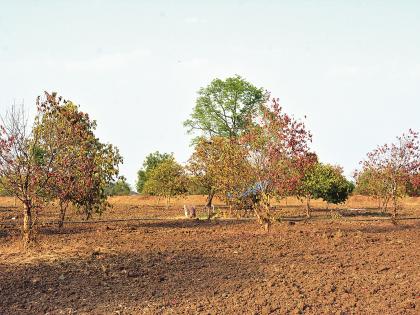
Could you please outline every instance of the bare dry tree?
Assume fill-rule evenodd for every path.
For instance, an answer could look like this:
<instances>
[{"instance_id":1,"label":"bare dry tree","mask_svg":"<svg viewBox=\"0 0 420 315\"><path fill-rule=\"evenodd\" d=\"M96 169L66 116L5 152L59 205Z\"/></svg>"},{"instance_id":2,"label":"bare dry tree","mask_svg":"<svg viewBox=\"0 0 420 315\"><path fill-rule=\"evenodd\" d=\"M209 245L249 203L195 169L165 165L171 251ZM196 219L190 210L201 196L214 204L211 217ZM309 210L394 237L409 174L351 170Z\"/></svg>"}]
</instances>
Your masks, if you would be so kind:
<instances>
[{"instance_id":1,"label":"bare dry tree","mask_svg":"<svg viewBox=\"0 0 420 315\"><path fill-rule=\"evenodd\" d=\"M1 131L0 154L0 176L3 186L8 193L12 194L22 202L24 206L23 217L23 225L24 243L27 245L30 241L33 224L32 210L34 206L33 194L32 193L34 179L33 178L34 165L33 165L35 150L31 150L31 146L36 143L36 138L34 138L32 132L28 130L28 120L25 112L22 106L13 105L9 111L7 111L5 115L1 117Z\"/></svg>"},{"instance_id":2,"label":"bare dry tree","mask_svg":"<svg viewBox=\"0 0 420 315\"><path fill-rule=\"evenodd\" d=\"M47 145L41 144L40 135L41 131L39 123L43 113L49 108L45 104L52 101L47 94L47 100L42 103L38 97L37 102L38 113L33 126L28 124L28 117L23 106L18 106L14 105L7 111L5 115L0 117L0 178L1 184L8 193L14 196L23 203L23 239L25 248L27 248L33 239L33 232L37 217L38 210L42 207L49 198L46 188L48 182L52 175L52 164L57 154L57 149Z\"/></svg>"}]
</instances>

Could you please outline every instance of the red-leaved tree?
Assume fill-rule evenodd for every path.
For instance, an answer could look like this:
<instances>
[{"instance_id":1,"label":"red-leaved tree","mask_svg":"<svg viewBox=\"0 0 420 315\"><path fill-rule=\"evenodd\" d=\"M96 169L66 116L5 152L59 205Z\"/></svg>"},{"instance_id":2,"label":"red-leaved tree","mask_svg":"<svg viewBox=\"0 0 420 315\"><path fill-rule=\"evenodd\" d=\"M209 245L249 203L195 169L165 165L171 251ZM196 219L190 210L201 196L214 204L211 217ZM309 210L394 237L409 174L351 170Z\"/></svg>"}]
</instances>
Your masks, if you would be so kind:
<instances>
[{"instance_id":1,"label":"red-leaved tree","mask_svg":"<svg viewBox=\"0 0 420 315\"><path fill-rule=\"evenodd\" d=\"M37 113L33 125L29 126L23 109L13 108L2 118L0 132L0 175L1 185L8 193L17 197L24 204L23 215L23 232L25 248L29 245L32 239L38 211L44 207L47 202L58 198L61 210L60 223L64 219L65 209L70 202L83 209L88 217L94 212L100 212L107 206L105 190L109 182L118 175L118 165L123 161L117 149L111 145L101 143L94 135L93 131L97 124L90 120L88 115L79 111L77 106L52 93L45 92L45 97L37 99Z\"/></svg>"},{"instance_id":2,"label":"red-leaved tree","mask_svg":"<svg viewBox=\"0 0 420 315\"><path fill-rule=\"evenodd\" d=\"M122 160L115 147L101 144L95 136L96 122L90 119L88 114L80 111L78 106L69 101L62 101L53 94L46 94L52 103L58 103L56 110L43 116L38 127L42 144L52 146L61 149L53 166L53 175L49 183L48 190L52 197L58 199L60 211L58 223L59 227L63 227L67 207L71 204L82 207L88 218L92 214L92 210L96 206L96 212L100 212L107 206L105 192L105 186L118 175L118 165Z\"/></svg>"},{"instance_id":3,"label":"red-leaved tree","mask_svg":"<svg viewBox=\"0 0 420 315\"><path fill-rule=\"evenodd\" d=\"M255 213L260 222L265 225L266 229L269 229L272 218L270 210L270 201L273 197L282 198L294 193L299 185L305 174L306 169L316 162L316 156L310 153L309 147L312 137L304 123L295 119L284 112L279 104L278 99L273 99L271 105L266 105L261 108L261 113L258 117L254 117L249 126L248 130L242 139L242 143L248 148L248 157L252 165L255 180L258 186L256 190L259 196L259 201L255 206Z\"/></svg>"},{"instance_id":4,"label":"red-leaved tree","mask_svg":"<svg viewBox=\"0 0 420 315\"><path fill-rule=\"evenodd\" d=\"M366 159L361 162L362 168L360 173L369 172L374 172L379 179L383 184L383 192L393 203L393 216L397 216L398 203L398 199L405 195L407 185L410 181L414 188L418 188L420 183L417 176L420 172L420 150L419 133L410 129L407 133L397 138L396 143L387 144L380 146L368 154Z\"/></svg>"}]
</instances>

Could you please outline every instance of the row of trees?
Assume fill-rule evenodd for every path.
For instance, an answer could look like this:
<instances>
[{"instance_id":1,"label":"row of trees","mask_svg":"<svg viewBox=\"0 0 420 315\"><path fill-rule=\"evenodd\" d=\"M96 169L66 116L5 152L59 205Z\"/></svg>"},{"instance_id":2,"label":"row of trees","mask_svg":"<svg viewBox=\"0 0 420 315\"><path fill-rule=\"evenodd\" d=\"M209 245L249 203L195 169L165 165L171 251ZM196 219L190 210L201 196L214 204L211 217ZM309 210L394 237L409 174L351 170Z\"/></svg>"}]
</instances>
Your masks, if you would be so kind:
<instances>
[{"instance_id":1,"label":"row of trees","mask_svg":"<svg viewBox=\"0 0 420 315\"><path fill-rule=\"evenodd\" d=\"M0 129L0 185L5 193L12 195L21 201L24 206L23 213L23 233L25 246L30 245L37 220L37 215L50 201L57 200L59 205L59 227L63 224L67 208L71 203L89 219L94 213L100 213L108 207L106 189L109 184L118 176L118 167L122 160L117 148L109 144L104 144L95 136L96 122L90 119L88 114L80 111L79 107L72 102L59 97L54 93L45 92L44 97L38 97L36 104L36 116L30 125L23 108L14 107L2 117Z\"/></svg>"},{"instance_id":2,"label":"row of trees","mask_svg":"<svg viewBox=\"0 0 420 315\"><path fill-rule=\"evenodd\" d=\"M307 216L310 217L310 199L322 199L327 202L337 204L345 201L353 189L356 194L371 196L378 200L378 206L384 213L392 203L395 217L398 207L398 199L406 195L413 196L420 196L420 177L418 167L418 135L411 130L408 135L398 138L397 143L383 146L368 154L366 160L361 162L362 168L354 174L356 186L343 176L343 170L338 166L324 164L317 161L307 168L299 186L297 190L291 193L307 201ZM171 197L183 194L208 194L207 207L211 208L211 204L214 196L218 190L222 192L227 189L217 189L218 186L226 186L229 180L238 181L229 177L242 174L233 172L234 166L246 172L246 166L241 159L235 156L235 149L222 137L213 137L211 141L202 139L195 144L195 151L184 170L171 154L152 153L145 159L145 168L148 169L146 178L152 178L143 190L144 184L139 192L165 197L168 204ZM242 193L252 188L252 183ZM395 151L391 155L388 150ZM156 167L163 162L162 167ZM230 200L232 194L228 192ZM316 155L312 156L316 161Z\"/></svg>"},{"instance_id":3,"label":"row of trees","mask_svg":"<svg viewBox=\"0 0 420 315\"><path fill-rule=\"evenodd\" d=\"M307 215L310 216L310 200L320 198L329 203L344 203L351 192L355 189L355 185L344 177L342 167L320 163L316 154L310 150L312 136L303 123L286 114L280 106L277 99L270 99L269 95L264 89L256 87L239 76L235 76L224 80L216 79L208 86L199 90L197 101L190 118L183 123L194 136L192 143L194 151L185 168L176 162L172 154L151 153L145 160L143 169L138 172L137 192L167 197L167 202L175 195L193 191L208 194L207 203L209 210L215 194L225 201L230 207L240 209L252 208L260 221L265 223L270 221L270 201L274 198L283 198L289 196L296 196L307 201ZM398 199L406 194L416 195L420 192L420 152L418 138L418 134L410 129L409 133L400 137L396 143L382 146L367 155L360 170L355 173L356 193L377 197L381 208L385 211L391 200L396 216L398 205Z\"/></svg>"},{"instance_id":4,"label":"row of trees","mask_svg":"<svg viewBox=\"0 0 420 315\"><path fill-rule=\"evenodd\" d=\"M194 136L192 143L194 151L187 164L183 166L176 162L173 154L155 152L147 156L142 168L138 173L137 192L165 197L168 205L171 197L189 192L207 194L207 206L210 211L214 195L224 200L232 211L252 210L257 218L268 230L272 219L271 200L294 196L307 200L307 215L310 216L310 200L319 197L330 203L343 203L354 189L354 185L345 178L341 167L321 163L310 147L312 136L303 122L285 113L277 99L273 98L263 89L255 86L238 76L224 80L216 79L208 86L199 90L197 101L190 118L183 123ZM106 196L130 193L130 188L124 177L118 178L118 165L123 162L117 148L109 144L102 144L95 135L96 123L74 103L56 95L45 92L44 98L38 97L36 104L37 114L30 125L23 109L13 107L0 121L0 193L14 195L23 203L23 230L25 245L30 243L38 212L54 199L59 203L59 227L63 224L68 206L72 205L89 219L93 213L100 213L109 206ZM411 130L395 143L379 147L367 155L360 170L355 175L357 192L376 197L382 209L386 210L391 201L396 216L399 198L408 193L415 194L420 192L420 149L418 132Z\"/></svg>"},{"instance_id":5,"label":"row of trees","mask_svg":"<svg viewBox=\"0 0 420 315\"><path fill-rule=\"evenodd\" d=\"M196 105L190 119L183 124L197 136L193 139L194 151L184 170L174 159L172 155L155 153L148 156L138 176L138 192L169 196L185 192L188 186L208 195L207 206L210 210L213 199L216 195L225 201L232 210L252 209L260 222L268 228L272 219L270 208L271 200L294 195L308 200L308 215L310 215L310 198L322 198L328 202L339 203L345 201L353 186L342 174L341 168L320 163L315 153L311 152L309 147L312 137L304 123L295 119L283 111L277 99L269 99L269 94L261 88L257 88L238 76L224 80L215 79L208 87L200 89Z\"/></svg>"}]
</instances>

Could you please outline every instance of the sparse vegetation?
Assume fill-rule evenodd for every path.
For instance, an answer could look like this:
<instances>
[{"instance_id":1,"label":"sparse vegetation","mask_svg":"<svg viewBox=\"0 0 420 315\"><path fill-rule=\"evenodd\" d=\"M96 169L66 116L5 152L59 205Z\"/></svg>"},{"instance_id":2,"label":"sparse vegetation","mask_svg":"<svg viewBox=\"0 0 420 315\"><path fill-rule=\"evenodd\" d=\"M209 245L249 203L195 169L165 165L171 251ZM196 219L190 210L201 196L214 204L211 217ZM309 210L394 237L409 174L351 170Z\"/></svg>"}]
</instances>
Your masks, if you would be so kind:
<instances>
[{"instance_id":1,"label":"sparse vegetation","mask_svg":"<svg viewBox=\"0 0 420 315\"><path fill-rule=\"evenodd\" d=\"M420 1L97 1L0 1L0 315L129 315L216 315L379 314L420 315Z\"/></svg>"},{"instance_id":2,"label":"sparse vegetation","mask_svg":"<svg viewBox=\"0 0 420 315\"><path fill-rule=\"evenodd\" d=\"M282 279L292 273L297 280L296 270L303 270L312 277L322 272L323 277L333 278L322 265L324 260L311 260L319 249L326 251L333 249L335 255L352 252L365 259L377 254L383 263L384 257L365 244L376 242L378 238L365 238L359 242L363 229L374 224L388 233L389 224L359 222L389 220L384 213L392 201L394 224L398 209L405 214L400 220L418 220L418 198L411 207L410 200L404 199L405 209L400 201L407 195L417 195L420 190L420 148L418 133L411 130L394 144L385 145L369 153L355 177L356 186L344 176L341 166L322 163L311 147L312 135L304 123L284 111L277 99L267 100L267 94L238 76L224 80L214 80L207 88L201 89L191 119L184 123L191 132L200 131L193 143L193 153L185 166L177 162L173 154L154 152L147 156L137 176L136 188L140 195L134 196L125 177L118 174L122 158L117 148L110 144L103 144L95 135L96 123L75 104L52 93L37 99L37 114L33 124L29 125L24 110L14 107L3 117L0 132L0 194L14 196L21 202L12 204L7 197L1 197L0 201L9 200L4 213L0 211L0 226L7 227L0 231L0 243L9 251L13 251L13 238L19 233L18 224L22 224L23 243L27 250L33 243L36 227L47 243L54 239L54 245L48 244L41 252L52 248L66 256L71 251L66 244L90 242L81 252L89 257L82 265L69 266L71 273L85 276L86 266L101 261L90 274L116 284L121 291L142 275L142 283L157 285L144 268L143 255L155 255L145 262L158 271L160 284L168 279L163 274L177 275L173 283L179 285L179 271L185 278L185 271L172 269L173 263L182 268L198 262L207 282L223 274L224 279L231 279L224 268L217 268L226 263L251 269L251 278L256 278L255 267L269 271L276 262L278 251L282 251L282 267L286 258L291 265ZM20 302L7 302L12 299L1 283L13 278L0 273L0 297L6 296L6 309L18 312ZM406 231L402 228L391 232L409 240L416 237L414 222ZM299 248L305 268L293 268L297 255L283 254L286 244L293 253ZM39 283L37 276L50 277L43 272L30 271L25 283L35 286ZM98 242L118 252L116 261L101 248L91 249ZM90 232L77 221L80 214L84 214L85 224L99 224ZM252 217L271 234L262 236L252 224ZM51 223L57 223L61 233L51 237ZM360 195L350 197L354 189L357 194L370 196L366 203L359 201ZM351 270L353 284L366 287L366 281L357 282L353 274L358 268ZM347 256L348 266L357 265L361 261ZM58 280L66 280L65 271L60 266ZM201 262L203 249L212 263ZM379 205L381 212L371 208L372 200ZM165 210L155 203L165 198ZM88 284L89 295L99 290ZM183 312L190 307L176 305L178 311ZM337 289L333 286L323 295L328 296ZM208 271L206 266L216 266L218 272ZM222 264L212 259L221 253ZM102 215L101 220L93 220L94 213ZM33 309L38 313L38 304L31 301ZM318 309L301 306L298 311ZM150 300L163 301L152 293ZM18 216L15 206L23 208ZM289 311L281 305L274 309ZM193 192L207 196L189 196ZM407 292L409 281L402 284ZM121 274L131 281L121 281ZM161 309L152 307L153 312L159 313ZM145 305L137 300L132 305ZM112 205L112 211L103 211ZM408 257L407 251L400 259ZM278 278L271 277L274 284ZM129 252L127 257L119 258Z\"/></svg>"},{"instance_id":3,"label":"sparse vegetation","mask_svg":"<svg viewBox=\"0 0 420 315\"><path fill-rule=\"evenodd\" d=\"M362 170L356 173L356 177L359 191L373 196L377 198L382 206L383 211L386 211L388 203L391 200L393 207L393 216L396 217L398 208L398 200L407 193L407 187L411 187L412 191L417 189L419 185L418 177L420 173L420 150L419 133L409 129L409 132L397 138L396 143L386 144L379 147L368 154L366 159L362 163Z\"/></svg>"}]
</instances>

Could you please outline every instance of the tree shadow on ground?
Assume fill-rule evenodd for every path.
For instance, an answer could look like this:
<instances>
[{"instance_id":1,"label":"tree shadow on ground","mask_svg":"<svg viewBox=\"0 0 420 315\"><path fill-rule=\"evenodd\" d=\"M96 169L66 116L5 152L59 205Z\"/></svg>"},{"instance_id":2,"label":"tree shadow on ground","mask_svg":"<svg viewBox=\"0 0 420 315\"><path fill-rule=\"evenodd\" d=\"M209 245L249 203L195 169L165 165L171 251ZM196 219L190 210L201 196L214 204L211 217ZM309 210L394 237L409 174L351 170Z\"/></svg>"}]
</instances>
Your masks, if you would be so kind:
<instances>
[{"instance_id":1,"label":"tree shadow on ground","mask_svg":"<svg viewBox=\"0 0 420 315\"><path fill-rule=\"evenodd\" d=\"M373 224L366 226L360 227L354 227L342 228L341 230L349 232L359 232L377 234L388 233L393 232L413 230L419 230L420 233L420 222L415 222L410 224L404 223L401 221L397 221L397 224L392 223L391 220L390 221L385 224L387 225L381 225Z\"/></svg>"},{"instance_id":2,"label":"tree shadow on ground","mask_svg":"<svg viewBox=\"0 0 420 315\"><path fill-rule=\"evenodd\" d=\"M148 221L142 221L134 222L130 223L130 227L135 228L154 228L158 229L187 228L204 228L209 227L209 228L217 226L233 226L243 224L244 221L240 219L218 220L192 220L187 219L185 220L170 220Z\"/></svg>"},{"instance_id":3,"label":"tree shadow on ground","mask_svg":"<svg viewBox=\"0 0 420 315\"><path fill-rule=\"evenodd\" d=\"M15 212L17 209L17 207L10 207L4 206L0 206L0 212L6 213L9 212Z\"/></svg>"},{"instance_id":4,"label":"tree shadow on ground","mask_svg":"<svg viewBox=\"0 0 420 315\"><path fill-rule=\"evenodd\" d=\"M354 210L352 210L349 209L349 211L355 211L355 210L358 211L357 209L376 212L381 212L381 208L373 206L367 206L369 207L363 206L365 207L352 207L350 208Z\"/></svg>"},{"instance_id":5,"label":"tree shadow on ground","mask_svg":"<svg viewBox=\"0 0 420 315\"><path fill-rule=\"evenodd\" d=\"M139 310L148 305L169 306L191 300L195 300L216 294L222 294L224 286L233 286L246 280L249 276L257 273L249 264L243 265L237 260L226 258L221 259L212 255L206 256L195 250L184 250L173 251L126 253L114 255L97 253L93 253L91 257L83 259L74 259L40 263L36 265L16 266L0 265L0 297L2 313L6 314L27 313L35 314L61 310L70 308L77 311L88 312L94 310L98 312L107 312L121 304L128 306L135 307Z\"/></svg>"},{"instance_id":6,"label":"tree shadow on ground","mask_svg":"<svg viewBox=\"0 0 420 315\"><path fill-rule=\"evenodd\" d=\"M37 230L39 234L44 235L60 235L73 234L75 235L94 231L95 227L90 226L86 225L82 226L78 225L74 226L68 226L64 225L62 228L58 228L56 224L55 226L52 225L50 226L39 227Z\"/></svg>"},{"instance_id":7,"label":"tree shadow on ground","mask_svg":"<svg viewBox=\"0 0 420 315\"><path fill-rule=\"evenodd\" d=\"M361 210L349 210L345 209L343 210L339 210L340 215L344 216L345 217L375 217L388 218L392 216L390 213L386 213L382 212L377 209L374 209L377 211L373 211L365 208Z\"/></svg>"},{"instance_id":8,"label":"tree shadow on ground","mask_svg":"<svg viewBox=\"0 0 420 315\"><path fill-rule=\"evenodd\" d=\"M55 224L36 226L36 232L38 236L69 235L74 235L88 233L100 230L103 231L119 229L123 231L131 231L139 229L157 229L155 230L164 229L184 228L191 229L202 229L213 228L217 226L233 226L243 224L243 220L234 219L224 220L192 220L194 219L178 220L169 219L167 220L138 220L114 222L102 222L88 221L84 224L67 222L61 229ZM14 224L5 228L0 228L0 238L5 238L12 235L18 236L21 232L19 224Z\"/></svg>"},{"instance_id":9,"label":"tree shadow on ground","mask_svg":"<svg viewBox=\"0 0 420 315\"><path fill-rule=\"evenodd\" d=\"M0 225L0 239L4 239L10 237L20 235L21 231L20 226L18 226ZM1 315L1 311L0 313Z\"/></svg>"},{"instance_id":10,"label":"tree shadow on ground","mask_svg":"<svg viewBox=\"0 0 420 315\"><path fill-rule=\"evenodd\" d=\"M8 236L9 236L9 231L5 229L0 228L0 238L4 238Z\"/></svg>"}]
</instances>

